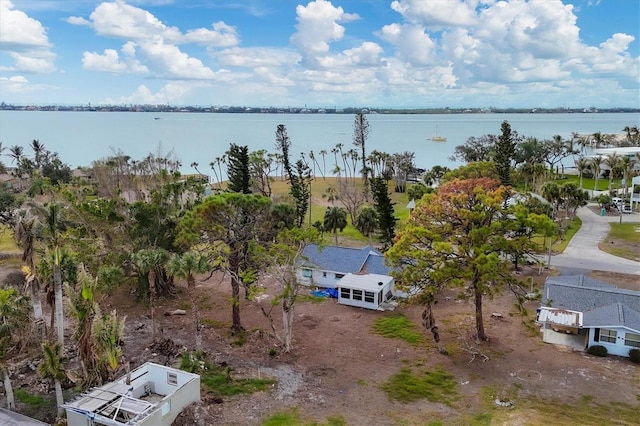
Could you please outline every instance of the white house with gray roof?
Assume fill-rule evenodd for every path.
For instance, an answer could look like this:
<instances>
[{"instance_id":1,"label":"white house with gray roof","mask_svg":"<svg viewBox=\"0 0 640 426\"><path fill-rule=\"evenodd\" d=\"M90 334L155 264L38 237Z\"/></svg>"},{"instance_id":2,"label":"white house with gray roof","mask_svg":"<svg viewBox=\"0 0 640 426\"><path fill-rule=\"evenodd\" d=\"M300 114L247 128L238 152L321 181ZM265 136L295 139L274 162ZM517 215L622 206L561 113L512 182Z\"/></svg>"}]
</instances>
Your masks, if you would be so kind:
<instances>
[{"instance_id":1,"label":"white house with gray roof","mask_svg":"<svg viewBox=\"0 0 640 426\"><path fill-rule=\"evenodd\" d=\"M316 245L307 245L302 253L296 271L297 281L302 284L326 288L336 288L339 280L349 273L362 275L366 274L389 275L391 270L384 262L383 254L369 246L362 248L356 248L336 246L326 246L322 248Z\"/></svg>"},{"instance_id":2,"label":"white house with gray roof","mask_svg":"<svg viewBox=\"0 0 640 426\"><path fill-rule=\"evenodd\" d=\"M594 345L605 346L610 354L628 357L631 349L640 348L640 292L631 290L617 288L607 283L584 276L583 275L550 277L546 280L541 305L538 311L537 322L542 325L543 342L565 345L580 351Z\"/></svg>"}]
</instances>

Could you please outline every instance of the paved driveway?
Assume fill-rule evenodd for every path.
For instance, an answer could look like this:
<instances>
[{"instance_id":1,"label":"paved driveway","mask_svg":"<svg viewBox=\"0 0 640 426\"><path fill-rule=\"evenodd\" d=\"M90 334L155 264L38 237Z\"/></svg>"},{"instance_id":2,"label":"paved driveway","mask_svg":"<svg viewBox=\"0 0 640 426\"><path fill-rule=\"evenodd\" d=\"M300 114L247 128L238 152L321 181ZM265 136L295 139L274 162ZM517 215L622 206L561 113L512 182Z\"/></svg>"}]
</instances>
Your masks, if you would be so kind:
<instances>
[{"instance_id":1,"label":"paved driveway","mask_svg":"<svg viewBox=\"0 0 640 426\"><path fill-rule=\"evenodd\" d=\"M640 263L614 256L600 250L597 245L607 236L610 228L609 222L619 223L619 216L601 216L596 214L588 207L583 207L578 210L578 215L582 221L582 226L569 243L564 252L551 257L551 265L562 269L566 268L575 269L596 270L640 275ZM638 213L623 215L623 222L636 222L640 228L640 217Z\"/></svg>"}]
</instances>

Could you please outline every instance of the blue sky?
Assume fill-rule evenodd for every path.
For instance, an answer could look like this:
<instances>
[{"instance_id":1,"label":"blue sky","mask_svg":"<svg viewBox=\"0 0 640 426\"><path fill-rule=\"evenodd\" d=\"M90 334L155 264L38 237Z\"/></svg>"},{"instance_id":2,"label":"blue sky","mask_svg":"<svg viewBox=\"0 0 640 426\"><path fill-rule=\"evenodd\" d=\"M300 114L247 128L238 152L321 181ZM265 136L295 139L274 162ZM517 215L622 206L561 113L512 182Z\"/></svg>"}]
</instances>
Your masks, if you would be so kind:
<instances>
[{"instance_id":1,"label":"blue sky","mask_svg":"<svg viewBox=\"0 0 640 426\"><path fill-rule=\"evenodd\" d=\"M17 104L137 104L344 107L571 107L640 107L640 1L631 0L316 0L310 2L286 0L131 0L102 1L82 0L0 0L0 101Z\"/></svg>"}]
</instances>

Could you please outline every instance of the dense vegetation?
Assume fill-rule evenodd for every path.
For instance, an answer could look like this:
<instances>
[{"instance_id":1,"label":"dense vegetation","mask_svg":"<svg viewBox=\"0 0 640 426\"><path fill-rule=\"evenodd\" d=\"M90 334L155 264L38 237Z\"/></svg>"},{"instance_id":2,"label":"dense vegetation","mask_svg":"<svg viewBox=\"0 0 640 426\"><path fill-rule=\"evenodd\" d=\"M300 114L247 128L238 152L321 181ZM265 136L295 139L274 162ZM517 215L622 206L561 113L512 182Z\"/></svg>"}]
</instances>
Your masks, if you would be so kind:
<instances>
[{"instance_id":1,"label":"dense vegetation","mask_svg":"<svg viewBox=\"0 0 640 426\"><path fill-rule=\"evenodd\" d=\"M23 350L40 351L40 374L50 380L59 402L62 398L60 383L65 377L65 350L72 346L82 367L79 390L111 380L124 371L121 346L124 322L116 310L104 312L99 300L119 286L131 286L137 299L148 307L153 327L149 344L155 343L156 300L176 297L175 279L186 279L194 318L194 350L201 350L202 338L194 275L224 270L231 288L231 330L240 337L243 332L239 300L253 297L253 287L267 272L281 283L277 304L284 315L281 330L274 323L271 308L263 308L273 338L280 340L284 351L293 351L292 326L298 292L294 268L306 244L339 242L337 234L378 247L397 268L396 277L401 286L418 289L417 301L425 304L424 325L440 343L431 301L440 290L453 288L474 299L477 339L484 340L482 299L506 285L521 300L523 292L516 276L508 273L529 255L542 250L540 241L566 231L576 212L589 198L583 186L601 187L600 178L613 191L614 181L628 181L636 171L637 158L597 157L586 163L576 161L579 182L570 181L559 168L562 160L591 145L604 146L614 141L598 132L589 138L538 140L520 136L504 121L501 134L472 137L454 153L467 164L453 171L439 166L427 171L417 168L412 152L389 153L366 150L369 125L363 112L355 113L353 149L339 144L329 150L292 155L293 145L283 124L275 129L276 152L250 151L248 147L231 144L227 152L210 163L215 179L211 183L204 174L182 175L180 160L158 153L136 160L123 153L95 160L91 166L73 171L38 140L32 141L30 156L18 145L8 149L12 167L0 166L10 177L0 188L0 222L11 233L21 257L22 274L15 288L0 289L0 358L9 409L15 407L7 365ZM450 380L444 372L425 372L416 377L408 369L388 384L388 392L403 392L396 383L412 381L429 396L432 377L445 384ZM413 342L421 335L410 328L404 316L386 318L377 323L375 332ZM226 372L211 368L203 382L224 395L236 392L235 387L222 391L221 382L235 383ZM628 127L623 145L640 145L637 127ZM64 323L72 317L74 326L72 341L64 340ZM263 389L267 382L242 384L240 392ZM448 405L456 399L453 388L439 389ZM49 321L43 316L42 299L53 313ZM540 193L547 203L526 195L529 191ZM411 199L417 201L410 211L403 205ZM612 207L602 198L603 209ZM193 361L184 368L197 368Z\"/></svg>"}]
</instances>

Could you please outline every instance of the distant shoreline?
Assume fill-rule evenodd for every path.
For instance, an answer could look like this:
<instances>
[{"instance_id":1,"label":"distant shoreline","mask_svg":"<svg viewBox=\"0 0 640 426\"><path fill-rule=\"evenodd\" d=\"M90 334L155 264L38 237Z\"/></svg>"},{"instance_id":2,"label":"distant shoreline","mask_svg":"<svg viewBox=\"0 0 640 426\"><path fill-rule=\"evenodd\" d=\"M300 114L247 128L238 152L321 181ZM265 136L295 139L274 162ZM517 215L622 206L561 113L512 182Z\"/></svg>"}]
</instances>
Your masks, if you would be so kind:
<instances>
[{"instance_id":1,"label":"distant shoreline","mask_svg":"<svg viewBox=\"0 0 640 426\"><path fill-rule=\"evenodd\" d=\"M0 102L0 111L25 111L30 112L35 111L58 112L135 112L158 113L206 113L210 114L221 113L244 114L354 114L358 113L373 114L412 114L416 115L439 114L589 114L612 113L640 113L640 108L633 108L621 107L601 109L591 108L500 108L353 108L295 108L259 107L209 107L191 106L141 105L118 106L110 105L101 106L59 105L11 105Z\"/></svg>"}]
</instances>

